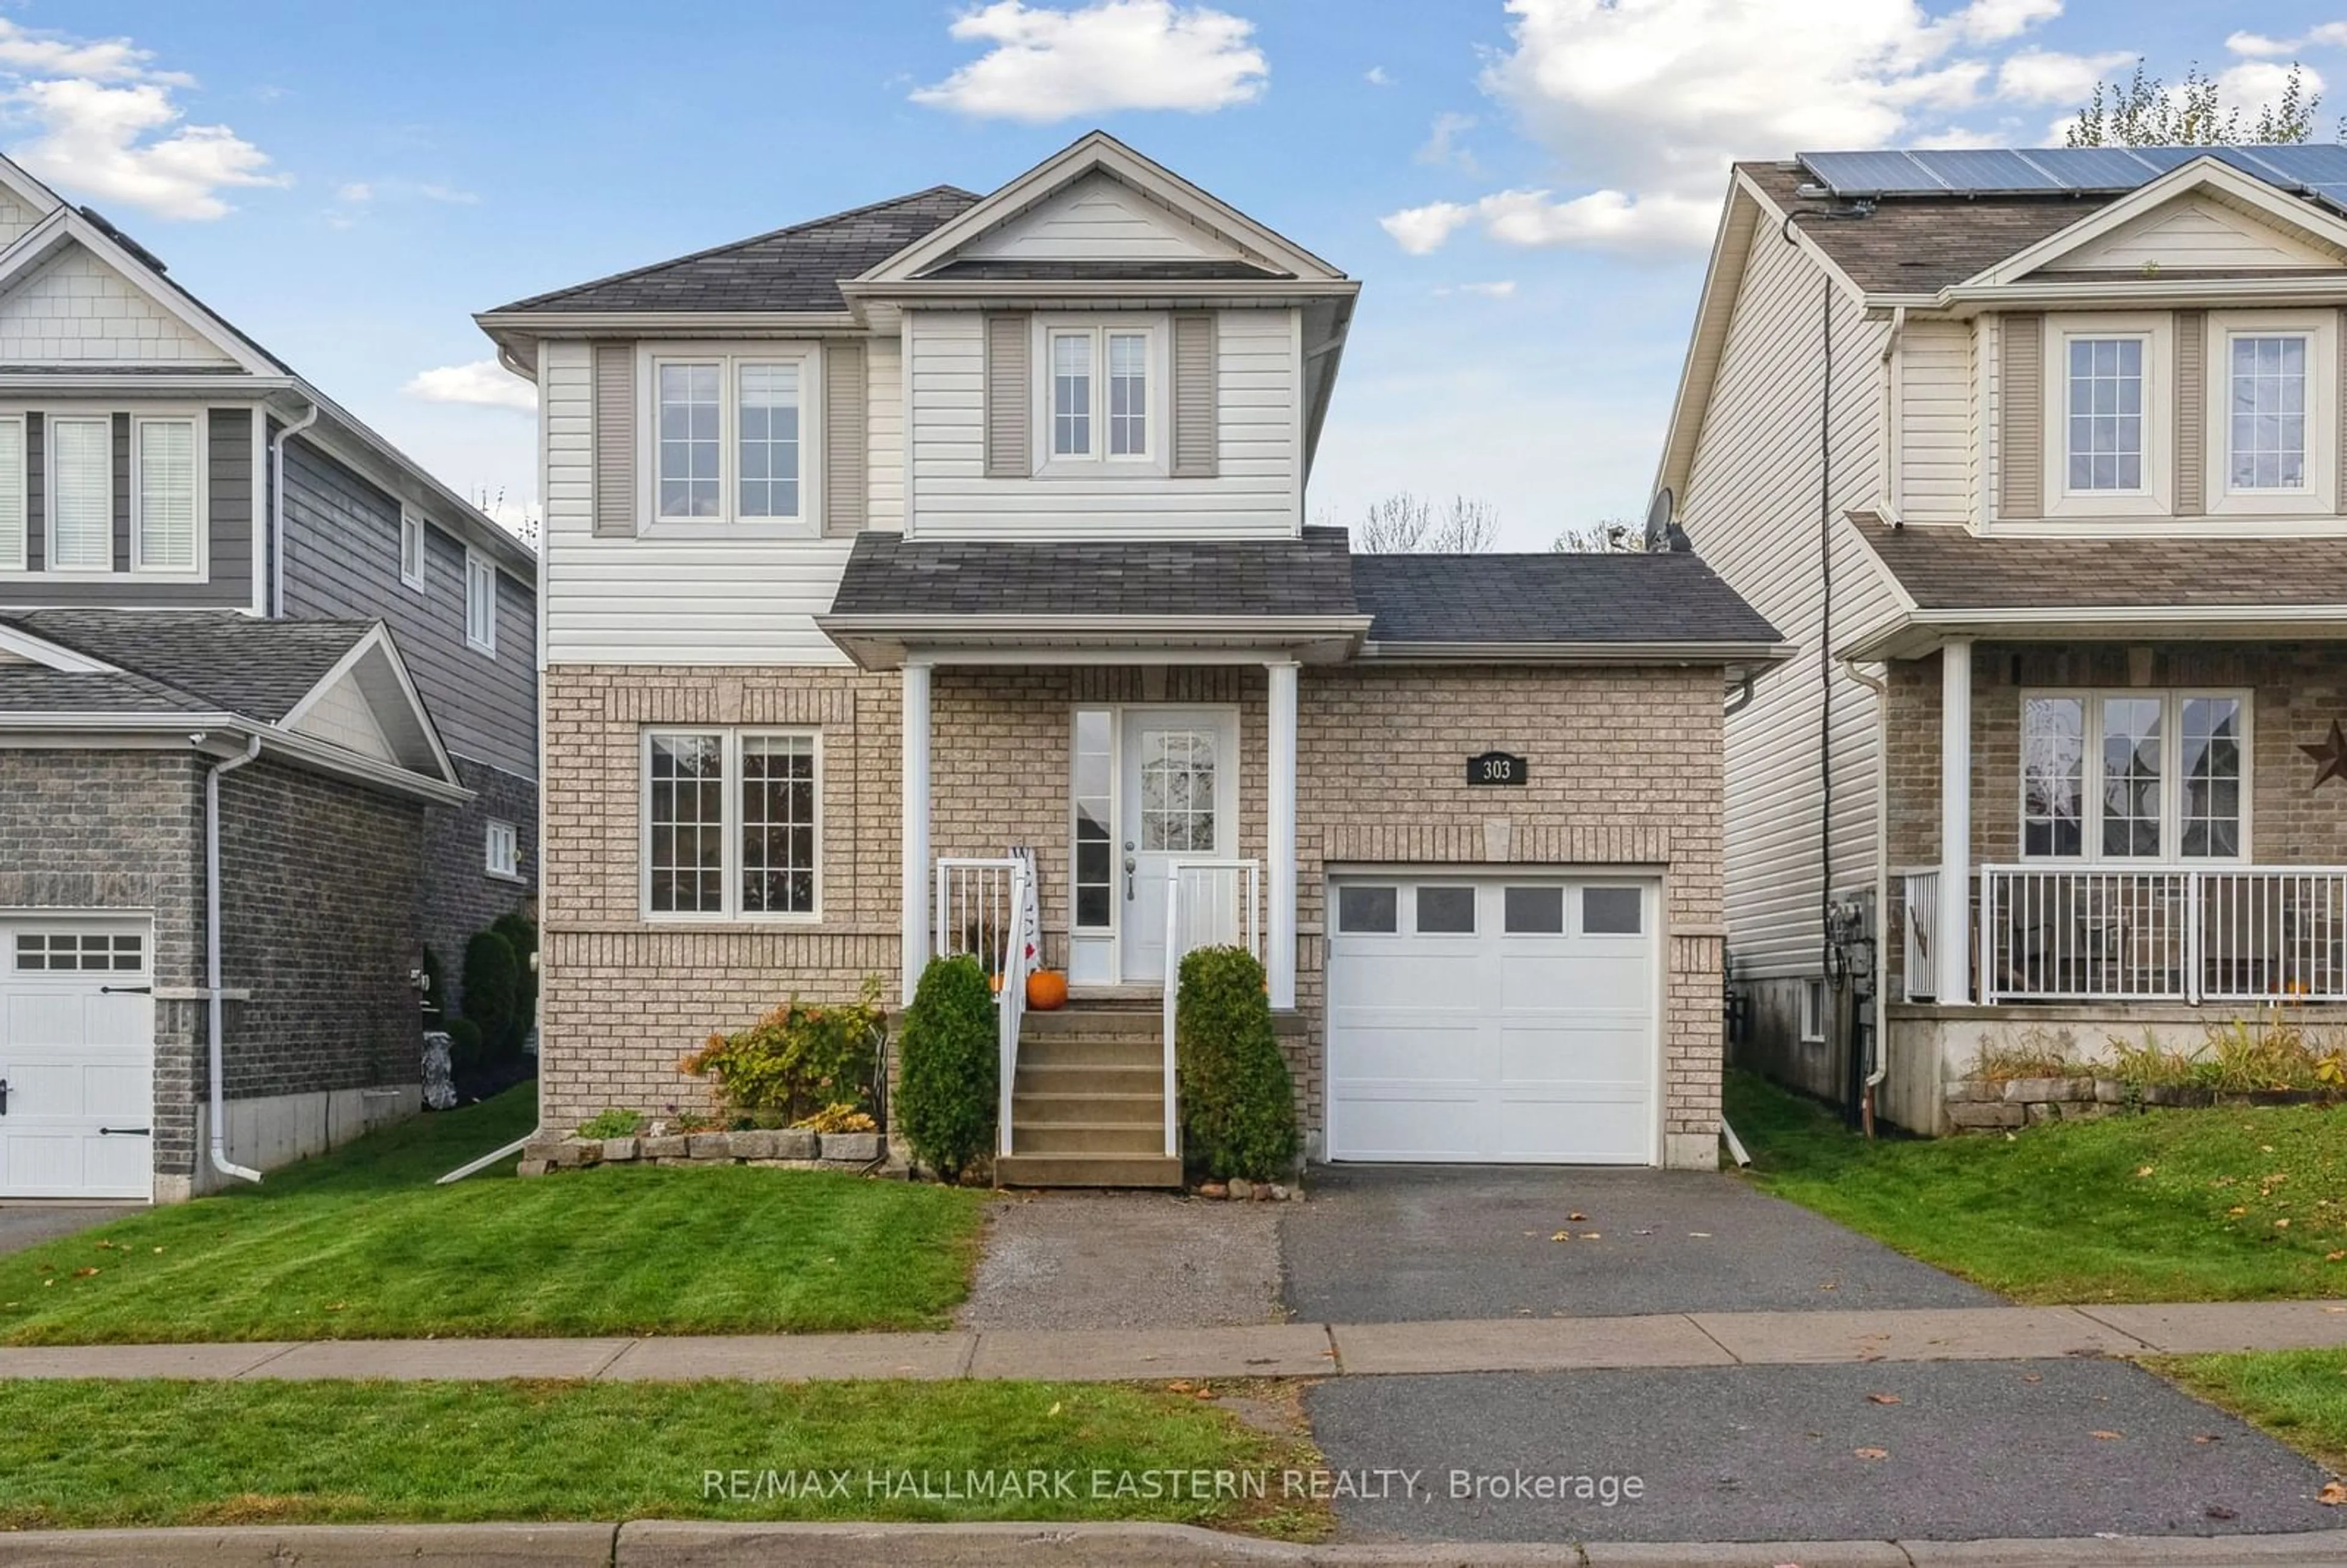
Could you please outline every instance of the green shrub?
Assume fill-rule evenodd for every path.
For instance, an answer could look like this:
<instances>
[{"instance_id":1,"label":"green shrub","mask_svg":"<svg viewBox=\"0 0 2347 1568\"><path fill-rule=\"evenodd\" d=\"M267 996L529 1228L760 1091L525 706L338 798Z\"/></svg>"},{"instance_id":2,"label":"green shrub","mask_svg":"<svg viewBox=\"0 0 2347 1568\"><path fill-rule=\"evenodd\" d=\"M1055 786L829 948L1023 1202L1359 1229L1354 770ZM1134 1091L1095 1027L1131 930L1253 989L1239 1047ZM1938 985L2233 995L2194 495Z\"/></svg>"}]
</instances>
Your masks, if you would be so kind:
<instances>
[{"instance_id":1,"label":"green shrub","mask_svg":"<svg viewBox=\"0 0 2347 1568\"><path fill-rule=\"evenodd\" d=\"M521 1041L516 1009L517 992L515 953L510 943L494 930L477 931L467 942L465 959L462 1003L464 1017L478 1029L481 1049L489 1060L502 1060L518 1051Z\"/></svg>"},{"instance_id":2,"label":"green shrub","mask_svg":"<svg viewBox=\"0 0 2347 1568\"><path fill-rule=\"evenodd\" d=\"M463 1080L480 1072L486 1061L482 1031L469 1018L458 1017L446 1020L443 1027L450 1038L451 1079Z\"/></svg>"},{"instance_id":3,"label":"green shrub","mask_svg":"<svg viewBox=\"0 0 2347 1568\"><path fill-rule=\"evenodd\" d=\"M1221 947L1194 949L1182 962L1177 997L1176 1047L1184 1163L1189 1171L1203 1177L1272 1180L1292 1173L1299 1143L1290 1075L1274 1032L1262 966L1244 948Z\"/></svg>"},{"instance_id":4,"label":"green shrub","mask_svg":"<svg viewBox=\"0 0 2347 1568\"><path fill-rule=\"evenodd\" d=\"M979 1155L992 1150L997 1133L999 1072L996 1007L985 973L975 958L964 955L933 958L924 970L903 1023L900 1081L893 1101L895 1117L917 1157L949 1180L957 1180Z\"/></svg>"},{"instance_id":5,"label":"green shrub","mask_svg":"<svg viewBox=\"0 0 2347 1568\"><path fill-rule=\"evenodd\" d=\"M538 950L538 926L526 915L516 909L501 916L487 928L505 938L514 950L516 961L515 1009L518 1030L523 1036L535 1024L539 977L532 962Z\"/></svg>"},{"instance_id":6,"label":"green shrub","mask_svg":"<svg viewBox=\"0 0 2347 1568\"><path fill-rule=\"evenodd\" d=\"M784 1124L835 1103L857 1110L870 1105L878 1049L885 1035L885 1013L878 978L866 977L857 1001L848 1004L805 1004L796 999L768 1012L748 1029L728 1035L712 1033L702 1047L679 1061L681 1071L712 1079L722 1109L734 1117L746 1117L755 1123Z\"/></svg>"},{"instance_id":7,"label":"green shrub","mask_svg":"<svg viewBox=\"0 0 2347 1568\"><path fill-rule=\"evenodd\" d=\"M638 1136L646 1123L646 1118L637 1111L620 1109L607 1109L581 1124L577 1131L579 1137L598 1140Z\"/></svg>"}]
</instances>

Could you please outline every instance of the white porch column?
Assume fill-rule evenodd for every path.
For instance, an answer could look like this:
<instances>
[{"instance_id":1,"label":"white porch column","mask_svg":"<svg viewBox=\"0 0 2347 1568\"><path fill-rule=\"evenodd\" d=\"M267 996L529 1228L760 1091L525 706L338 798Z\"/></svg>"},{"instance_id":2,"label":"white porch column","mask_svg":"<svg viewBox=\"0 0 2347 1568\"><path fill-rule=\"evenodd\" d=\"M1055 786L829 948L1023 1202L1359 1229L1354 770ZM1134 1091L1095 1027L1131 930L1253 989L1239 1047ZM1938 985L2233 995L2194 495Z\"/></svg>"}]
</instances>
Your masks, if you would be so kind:
<instances>
[{"instance_id":1,"label":"white porch column","mask_svg":"<svg viewBox=\"0 0 2347 1568\"><path fill-rule=\"evenodd\" d=\"M908 659L901 671L902 724L901 764L902 780L901 890L902 912L902 989L904 1001L909 1005L928 955L930 784L930 668Z\"/></svg>"},{"instance_id":2,"label":"white porch column","mask_svg":"<svg viewBox=\"0 0 2347 1568\"><path fill-rule=\"evenodd\" d=\"M1942 719L1941 741L1941 842L1935 958L1935 999L1942 1004L1963 1004L1972 1001L1970 964L1972 910L1970 895L1972 676L1972 641L1960 638L1945 641L1942 650Z\"/></svg>"},{"instance_id":3,"label":"white porch column","mask_svg":"<svg viewBox=\"0 0 2347 1568\"><path fill-rule=\"evenodd\" d=\"M1296 1002L1296 815L1297 665L1293 660L1267 661L1267 745L1268 753L1266 954L1270 1004L1276 1009L1294 1009Z\"/></svg>"}]
</instances>

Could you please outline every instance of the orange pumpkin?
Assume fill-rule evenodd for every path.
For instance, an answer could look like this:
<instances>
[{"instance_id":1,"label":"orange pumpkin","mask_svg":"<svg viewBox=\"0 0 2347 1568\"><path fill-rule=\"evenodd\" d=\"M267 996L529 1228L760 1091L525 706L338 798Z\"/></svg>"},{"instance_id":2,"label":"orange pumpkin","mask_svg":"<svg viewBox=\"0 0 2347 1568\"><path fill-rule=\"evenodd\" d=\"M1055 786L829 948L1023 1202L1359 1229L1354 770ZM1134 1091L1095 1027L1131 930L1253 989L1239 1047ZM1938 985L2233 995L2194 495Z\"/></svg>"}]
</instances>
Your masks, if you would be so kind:
<instances>
[{"instance_id":1,"label":"orange pumpkin","mask_svg":"<svg viewBox=\"0 0 2347 1568\"><path fill-rule=\"evenodd\" d=\"M1067 1003L1069 991L1067 977L1063 972L1039 968L1029 975L1026 984L1027 1006L1036 1010L1047 1011L1058 1009Z\"/></svg>"}]
</instances>

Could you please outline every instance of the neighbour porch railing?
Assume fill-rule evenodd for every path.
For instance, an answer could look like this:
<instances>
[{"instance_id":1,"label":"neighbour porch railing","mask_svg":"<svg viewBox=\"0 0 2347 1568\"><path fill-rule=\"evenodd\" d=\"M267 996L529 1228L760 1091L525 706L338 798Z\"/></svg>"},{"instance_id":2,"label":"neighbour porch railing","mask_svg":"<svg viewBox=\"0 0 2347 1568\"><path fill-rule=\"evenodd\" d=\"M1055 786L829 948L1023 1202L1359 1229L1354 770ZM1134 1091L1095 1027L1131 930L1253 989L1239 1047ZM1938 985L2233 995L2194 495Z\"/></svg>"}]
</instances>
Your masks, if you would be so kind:
<instances>
[{"instance_id":1,"label":"neighbour porch railing","mask_svg":"<svg viewBox=\"0 0 2347 1568\"><path fill-rule=\"evenodd\" d=\"M1261 862L1251 859L1198 859L1173 861L1166 881L1165 955L1163 998L1163 1149L1168 1158L1180 1155L1175 1041L1180 967L1184 956L1201 947L1242 944L1260 960L1263 952L1261 917Z\"/></svg>"},{"instance_id":2,"label":"neighbour porch railing","mask_svg":"<svg viewBox=\"0 0 2347 1568\"><path fill-rule=\"evenodd\" d=\"M2306 1001L2347 1001L2347 867L2163 866L2129 867L1988 865L1980 868L1981 1000ZM1907 922L1911 932L1935 905L1909 876Z\"/></svg>"},{"instance_id":3,"label":"neighbour porch railing","mask_svg":"<svg viewBox=\"0 0 2347 1568\"><path fill-rule=\"evenodd\" d=\"M1903 873L1902 965L1901 975L1904 999L1911 1002L1929 999L1936 994L1936 937L1939 921L1938 898L1940 874L1937 868L1909 869Z\"/></svg>"},{"instance_id":4,"label":"neighbour porch railing","mask_svg":"<svg viewBox=\"0 0 2347 1568\"><path fill-rule=\"evenodd\" d=\"M937 862L935 953L943 957L967 953L976 958L994 986L999 1050L998 1154L1012 1153L1014 1089L1028 978L1036 961L1040 936L1032 850L1020 847L1001 858L945 857Z\"/></svg>"}]
</instances>

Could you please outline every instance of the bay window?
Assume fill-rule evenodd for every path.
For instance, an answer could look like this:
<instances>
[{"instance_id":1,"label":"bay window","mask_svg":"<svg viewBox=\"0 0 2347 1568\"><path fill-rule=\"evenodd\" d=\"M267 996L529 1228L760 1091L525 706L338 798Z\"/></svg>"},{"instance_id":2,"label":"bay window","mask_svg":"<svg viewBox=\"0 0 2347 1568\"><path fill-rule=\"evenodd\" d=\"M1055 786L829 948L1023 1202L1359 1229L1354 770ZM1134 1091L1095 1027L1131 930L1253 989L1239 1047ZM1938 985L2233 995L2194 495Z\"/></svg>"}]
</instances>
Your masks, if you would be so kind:
<instances>
[{"instance_id":1,"label":"bay window","mask_svg":"<svg viewBox=\"0 0 2347 1568\"><path fill-rule=\"evenodd\" d=\"M819 772L816 737L812 732L712 729L647 732L644 738L643 810L643 906L647 916L743 918L815 916L817 909L819 840Z\"/></svg>"},{"instance_id":2,"label":"bay window","mask_svg":"<svg viewBox=\"0 0 2347 1568\"><path fill-rule=\"evenodd\" d=\"M1152 316L1084 317L1041 317L1036 328L1038 362L1048 368L1037 384L1037 474L1043 476L1123 471L1161 474L1167 472L1164 453L1165 326L1163 318Z\"/></svg>"},{"instance_id":3,"label":"bay window","mask_svg":"<svg viewBox=\"0 0 2347 1568\"><path fill-rule=\"evenodd\" d=\"M723 350L648 350L649 501L657 526L783 527L792 531L811 531L816 513L808 461L817 437L816 359L813 345L780 343Z\"/></svg>"},{"instance_id":4,"label":"bay window","mask_svg":"<svg viewBox=\"0 0 2347 1568\"><path fill-rule=\"evenodd\" d=\"M2163 862L2239 859L2246 853L2249 697L2244 692L2130 691L2024 693L2022 702L2021 772L2021 847L2024 857Z\"/></svg>"}]
</instances>

